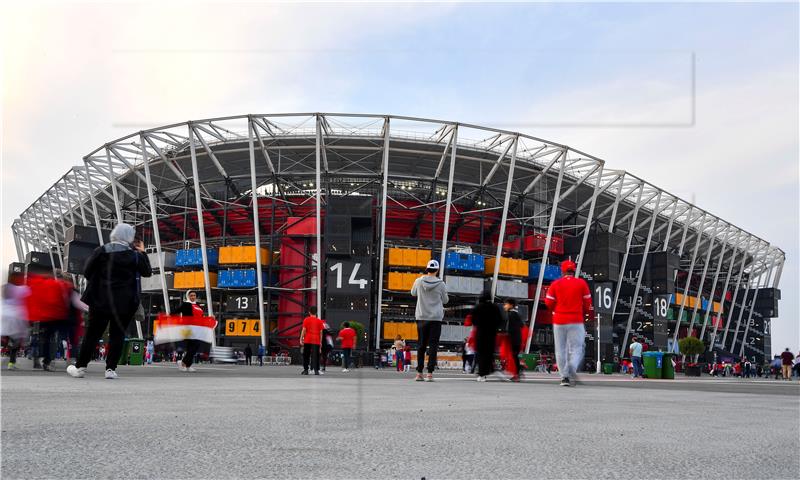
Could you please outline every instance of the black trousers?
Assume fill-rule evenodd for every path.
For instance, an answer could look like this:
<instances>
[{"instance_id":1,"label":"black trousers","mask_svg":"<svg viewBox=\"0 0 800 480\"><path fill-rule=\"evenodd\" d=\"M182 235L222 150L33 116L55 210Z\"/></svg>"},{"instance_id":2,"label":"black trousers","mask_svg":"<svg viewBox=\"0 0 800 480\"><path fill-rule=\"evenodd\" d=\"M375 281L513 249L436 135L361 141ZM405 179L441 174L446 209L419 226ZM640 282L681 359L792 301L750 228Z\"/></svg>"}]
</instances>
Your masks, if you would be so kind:
<instances>
[{"instance_id":1,"label":"black trousers","mask_svg":"<svg viewBox=\"0 0 800 480\"><path fill-rule=\"evenodd\" d=\"M512 353L516 369L516 373L518 376L521 372L521 366L519 356L521 349L521 339L515 338L512 336L510 340L511 353Z\"/></svg>"},{"instance_id":2,"label":"black trousers","mask_svg":"<svg viewBox=\"0 0 800 480\"><path fill-rule=\"evenodd\" d=\"M325 371L328 364L329 358L330 352L331 354L332 349L328 344L321 346L321 368L324 372Z\"/></svg>"},{"instance_id":3,"label":"black trousers","mask_svg":"<svg viewBox=\"0 0 800 480\"><path fill-rule=\"evenodd\" d=\"M346 348L344 349L343 350L343 368L348 369L350 368L351 360L352 349Z\"/></svg>"},{"instance_id":4,"label":"black trousers","mask_svg":"<svg viewBox=\"0 0 800 480\"><path fill-rule=\"evenodd\" d=\"M69 339L69 330L67 321L51 321L47 322L40 322L39 331L39 335L40 347L39 352L42 358L43 365L50 365L54 355L51 351L53 342L57 339L58 343L62 340ZM57 345L56 350L59 350Z\"/></svg>"},{"instance_id":5,"label":"black trousers","mask_svg":"<svg viewBox=\"0 0 800 480\"><path fill-rule=\"evenodd\" d=\"M128 326L133 318L135 312L114 315L112 312L102 312L90 308L88 323L76 364L77 368L86 367L94 354L95 347L108 326L109 330L109 344L106 356L106 369L116 370L122 351L125 334Z\"/></svg>"},{"instance_id":6,"label":"black trousers","mask_svg":"<svg viewBox=\"0 0 800 480\"><path fill-rule=\"evenodd\" d=\"M182 358L182 362L187 368L191 366L194 362L195 357L198 351L200 341L191 339L188 339L184 341L185 343L185 347L184 354Z\"/></svg>"},{"instance_id":7,"label":"black trousers","mask_svg":"<svg viewBox=\"0 0 800 480\"><path fill-rule=\"evenodd\" d=\"M315 372L319 372L320 356L320 345L315 344L311 344L305 343L303 346L303 371L309 371L309 362L311 363L311 367Z\"/></svg>"},{"instance_id":8,"label":"black trousers","mask_svg":"<svg viewBox=\"0 0 800 480\"><path fill-rule=\"evenodd\" d=\"M494 371L496 332L490 329L479 329L476 338L476 348L478 371L478 376L486 376L492 374Z\"/></svg>"},{"instance_id":9,"label":"black trousers","mask_svg":"<svg viewBox=\"0 0 800 480\"><path fill-rule=\"evenodd\" d=\"M437 364L437 355L441 332L441 321L417 321L419 343L418 344L417 359L418 363L417 368L417 373L422 373L425 360L426 347L428 350L428 358L427 369L428 373L433 373Z\"/></svg>"}]
</instances>

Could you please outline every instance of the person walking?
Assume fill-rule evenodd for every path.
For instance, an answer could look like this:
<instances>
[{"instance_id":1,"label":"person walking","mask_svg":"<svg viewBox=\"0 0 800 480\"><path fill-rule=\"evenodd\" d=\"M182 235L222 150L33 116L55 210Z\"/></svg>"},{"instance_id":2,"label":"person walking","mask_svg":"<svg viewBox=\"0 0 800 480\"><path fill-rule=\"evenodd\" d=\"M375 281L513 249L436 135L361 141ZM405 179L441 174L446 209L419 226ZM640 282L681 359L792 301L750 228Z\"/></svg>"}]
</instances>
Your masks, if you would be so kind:
<instances>
[{"instance_id":1,"label":"person walking","mask_svg":"<svg viewBox=\"0 0 800 480\"><path fill-rule=\"evenodd\" d=\"M395 351L396 371L401 372L403 371L404 359L404 355L405 341L403 340L401 335L397 335L395 339L394 346Z\"/></svg>"},{"instance_id":2,"label":"person walking","mask_svg":"<svg viewBox=\"0 0 800 480\"><path fill-rule=\"evenodd\" d=\"M28 333L28 313L25 301L30 294L30 289L24 285L24 276L20 273L10 273L7 284L2 287L2 315L0 315L0 334L6 341L9 357L7 370L16 370L16 357Z\"/></svg>"},{"instance_id":3,"label":"person walking","mask_svg":"<svg viewBox=\"0 0 800 480\"><path fill-rule=\"evenodd\" d=\"M337 339L341 342L341 347L343 351L343 357L342 372L346 373L350 370L352 350L355 348L357 336L356 331L351 327L349 322L343 322L343 327L339 332Z\"/></svg>"},{"instance_id":4,"label":"person walking","mask_svg":"<svg viewBox=\"0 0 800 480\"><path fill-rule=\"evenodd\" d=\"M510 381L519 382L520 378L521 366L519 359L519 354L521 350L523 322L518 312L516 299L512 298L507 298L504 302L504 309L506 313L507 330L510 343L511 355L513 356L514 370Z\"/></svg>"},{"instance_id":5,"label":"person walking","mask_svg":"<svg viewBox=\"0 0 800 480\"><path fill-rule=\"evenodd\" d=\"M263 367L263 360L266 352L264 344L260 344L257 351L257 355L259 364L259 366Z\"/></svg>"},{"instance_id":6,"label":"person walking","mask_svg":"<svg viewBox=\"0 0 800 480\"><path fill-rule=\"evenodd\" d=\"M576 379L576 372L583 360L585 341L585 330L584 323L585 319L593 317L592 297L587 282L575 276L576 264L570 260L565 260L561 265L562 277L554 281L547 290L545 301L547 306L553 313L553 326L556 360L561 380L560 386L571 386L570 380L574 383Z\"/></svg>"},{"instance_id":7,"label":"person walking","mask_svg":"<svg viewBox=\"0 0 800 480\"><path fill-rule=\"evenodd\" d=\"M793 361L795 357L791 352L789 348L787 347L784 352L781 353L781 366L782 378L785 380L791 380Z\"/></svg>"},{"instance_id":8,"label":"person walking","mask_svg":"<svg viewBox=\"0 0 800 480\"><path fill-rule=\"evenodd\" d=\"M628 354L630 355L633 372L632 377L635 378L641 378L643 374L642 352L643 348L642 344L639 342L637 337L634 334L632 337L632 342L628 349Z\"/></svg>"},{"instance_id":9,"label":"person walking","mask_svg":"<svg viewBox=\"0 0 800 480\"><path fill-rule=\"evenodd\" d=\"M27 284L30 292L26 297L26 306L28 313L29 321L37 326L37 332L38 347L37 357L42 357L41 368L46 371L54 371L50 364L55 355L52 351L53 343L68 337L72 326L70 321L72 310L72 285L64 280L55 276L48 270L44 270L34 273L29 273Z\"/></svg>"},{"instance_id":10,"label":"person walking","mask_svg":"<svg viewBox=\"0 0 800 480\"><path fill-rule=\"evenodd\" d=\"M321 341L321 374L325 374L330 355L334 346L334 341L330 327L327 322L323 321L323 327Z\"/></svg>"},{"instance_id":11,"label":"person walking","mask_svg":"<svg viewBox=\"0 0 800 480\"><path fill-rule=\"evenodd\" d=\"M245 348L244 352L245 358L245 364L248 366L252 366L252 360L253 352L251 346L248 344Z\"/></svg>"},{"instance_id":12,"label":"person walking","mask_svg":"<svg viewBox=\"0 0 800 480\"><path fill-rule=\"evenodd\" d=\"M200 346L200 340L189 338L184 339L184 352L182 357L178 362L178 367L181 372L193 373L197 370L193 365L195 358ZM200 317L204 316L204 310L197 302L197 293L193 291L187 291L185 295L184 300L175 312L183 317Z\"/></svg>"},{"instance_id":13,"label":"person walking","mask_svg":"<svg viewBox=\"0 0 800 480\"><path fill-rule=\"evenodd\" d=\"M441 325L444 315L444 306L449 300L444 282L436 276L440 267L438 260L430 260L426 266L425 274L415 280L411 289L411 295L417 298L415 313L418 331L417 372L414 381L433 381L433 372L436 368L438 348L441 332ZM426 350L428 351L427 375L423 378L423 372Z\"/></svg>"},{"instance_id":14,"label":"person walking","mask_svg":"<svg viewBox=\"0 0 800 480\"><path fill-rule=\"evenodd\" d=\"M324 324L322 320L317 317L317 307L312 305L309 309L309 314L303 321L299 342L303 352L303 368L301 375L309 375L309 363L313 370L315 375L319 375L320 363L320 349Z\"/></svg>"},{"instance_id":15,"label":"person walking","mask_svg":"<svg viewBox=\"0 0 800 480\"><path fill-rule=\"evenodd\" d=\"M147 340L146 348L147 364L152 365L154 358L154 343L152 339Z\"/></svg>"},{"instance_id":16,"label":"person walking","mask_svg":"<svg viewBox=\"0 0 800 480\"><path fill-rule=\"evenodd\" d=\"M76 363L67 367L67 373L73 377L80 378L85 376L86 368L104 331L109 327L109 346L106 358L105 379L117 379L116 368L121 355L125 333L140 303L139 278L151 276L152 270L142 242L134 242L135 230L131 225L120 223L110 233L110 242L95 249L86 264L83 272L88 284L81 300L89 307L88 324Z\"/></svg>"},{"instance_id":17,"label":"person walking","mask_svg":"<svg viewBox=\"0 0 800 480\"><path fill-rule=\"evenodd\" d=\"M485 382L488 376L494 372L495 352L497 330L502 326L502 314L500 308L492 302L490 291L484 291L479 298L478 302L471 312L473 326L476 328L476 352L478 371L477 382Z\"/></svg>"}]
</instances>

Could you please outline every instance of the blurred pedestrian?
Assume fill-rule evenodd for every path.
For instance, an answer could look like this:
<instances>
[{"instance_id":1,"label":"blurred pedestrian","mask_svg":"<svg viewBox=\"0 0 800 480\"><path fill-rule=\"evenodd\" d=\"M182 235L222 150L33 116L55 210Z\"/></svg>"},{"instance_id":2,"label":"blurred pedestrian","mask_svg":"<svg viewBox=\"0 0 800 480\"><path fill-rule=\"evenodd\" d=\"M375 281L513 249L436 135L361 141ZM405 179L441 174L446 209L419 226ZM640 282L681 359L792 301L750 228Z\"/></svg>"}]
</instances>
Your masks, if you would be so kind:
<instances>
[{"instance_id":1,"label":"blurred pedestrian","mask_svg":"<svg viewBox=\"0 0 800 480\"><path fill-rule=\"evenodd\" d=\"M253 354L252 349L249 344L245 347L244 353L245 357L245 364L249 366L252 366L252 356Z\"/></svg>"},{"instance_id":2,"label":"blurred pedestrian","mask_svg":"<svg viewBox=\"0 0 800 480\"><path fill-rule=\"evenodd\" d=\"M523 322L517 309L517 301L513 298L506 298L504 302L504 308L506 312L507 331L510 343L511 353L514 362L511 380L518 382L520 378L521 367L519 359L519 355L521 350Z\"/></svg>"},{"instance_id":3,"label":"blurred pedestrian","mask_svg":"<svg viewBox=\"0 0 800 480\"><path fill-rule=\"evenodd\" d=\"M351 327L349 322L345 322L342 324L343 328L339 332L337 339L341 341L341 345L343 352L342 372L346 373L349 371L351 363L351 358L352 352L355 347L357 338L356 331Z\"/></svg>"},{"instance_id":4,"label":"blurred pedestrian","mask_svg":"<svg viewBox=\"0 0 800 480\"><path fill-rule=\"evenodd\" d=\"M784 352L781 353L781 368L782 376L784 380L791 380L791 371L793 364L794 356L791 352L789 348L787 347Z\"/></svg>"},{"instance_id":5,"label":"blurred pedestrian","mask_svg":"<svg viewBox=\"0 0 800 480\"><path fill-rule=\"evenodd\" d=\"M411 290L411 295L417 298L415 313L418 331L417 372L414 381L433 381L433 373L437 365L437 355L441 332L441 326L444 315L444 306L449 300L444 282L436 276L440 267L438 260L430 260L426 266L425 275L416 279ZM426 349L428 352L427 375L423 377Z\"/></svg>"},{"instance_id":6,"label":"blurred pedestrian","mask_svg":"<svg viewBox=\"0 0 800 480\"><path fill-rule=\"evenodd\" d=\"M552 283L546 293L545 302L547 306L553 313L553 326L556 360L561 378L561 386L571 386L570 380L576 381L577 371L583 360L585 341L585 330L584 323L585 319L593 317L592 297L588 285L584 279L576 277L576 264L569 259L561 263L561 269L563 276Z\"/></svg>"},{"instance_id":7,"label":"blurred pedestrian","mask_svg":"<svg viewBox=\"0 0 800 480\"><path fill-rule=\"evenodd\" d=\"M329 323L323 321L323 326L321 342L320 346L321 350L321 374L325 374L330 355L334 346L334 341Z\"/></svg>"},{"instance_id":8,"label":"blurred pedestrian","mask_svg":"<svg viewBox=\"0 0 800 480\"><path fill-rule=\"evenodd\" d=\"M495 352L497 331L502 324L502 314L500 308L492 302L490 291L484 291L479 298L478 302L471 312L473 325L476 327L476 351L478 371L477 381L482 382L486 381L488 376L494 372Z\"/></svg>"},{"instance_id":9,"label":"blurred pedestrian","mask_svg":"<svg viewBox=\"0 0 800 480\"><path fill-rule=\"evenodd\" d=\"M631 359L631 364L633 372L632 377L635 378L641 378L643 375L643 370L642 355L643 347L636 335L632 335L632 342L628 348L628 353Z\"/></svg>"},{"instance_id":10,"label":"blurred pedestrian","mask_svg":"<svg viewBox=\"0 0 800 480\"><path fill-rule=\"evenodd\" d=\"M314 369L314 375L319 375L320 351L322 332L324 325L323 321L317 317L317 307L312 305L309 309L309 314L303 321L299 342L303 352L303 368L301 375L309 375L309 366Z\"/></svg>"},{"instance_id":11,"label":"blurred pedestrian","mask_svg":"<svg viewBox=\"0 0 800 480\"><path fill-rule=\"evenodd\" d=\"M412 357L411 348L407 343L406 345L403 352L404 358L404 372L409 372L411 367L411 363Z\"/></svg>"},{"instance_id":12,"label":"blurred pedestrian","mask_svg":"<svg viewBox=\"0 0 800 480\"><path fill-rule=\"evenodd\" d=\"M402 338L402 336L398 334L395 339L394 345L395 351L396 371L401 372L403 371L405 342Z\"/></svg>"},{"instance_id":13,"label":"blurred pedestrian","mask_svg":"<svg viewBox=\"0 0 800 480\"><path fill-rule=\"evenodd\" d=\"M131 225L120 223L110 233L110 242L95 249L85 265L84 272L87 282L87 287L82 298L89 307L89 316L88 325L76 364L68 366L67 371L71 376L79 378L84 376L96 344L108 326L109 332L109 347L106 357L105 379L117 379L116 367L121 355L125 333L140 303L139 277L149 277L153 272L141 241L134 242L135 230Z\"/></svg>"},{"instance_id":14,"label":"blurred pedestrian","mask_svg":"<svg viewBox=\"0 0 800 480\"><path fill-rule=\"evenodd\" d=\"M152 339L148 339L146 346L147 364L152 364L154 359L154 343Z\"/></svg>"},{"instance_id":15,"label":"blurred pedestrian","mask_svg":"<svg viewBox=\"0 0 800 480\"><path fill-rule=\"evenodd\" d=\"M257 351L257 355L259 363L260 364L258 365L263 367L263 362L266 350L263 344L260 344Z\"/></svg>"},{"instance_id":16,"label":"blurred pedestrian","mask_svg":"<svg viewBox=\"0 0 800 480\"><path fill-rule=\"evenodd\" d=\"M28 334L29 327L26 301L30 293L30 288L24 285L24 275L19 272L10 272L8 282L2 288L2 314L0 318L0 335L5 340L9 356L9 361L7 366L8 370L16 370L16 357Z\"/></svg>"},{"instance_id":17,"label":"blurred pedestrian","mask_svg":"<svg viewBox=\"0 0 800 480\"><path fill-rule=\"evenodd\" d=\"M39 350L37 356L42 356L42 369L48 371L54 371L50 364L55 354L52 350L53 343L67 337L72 327L70 320L73 288L71 284L55 276L48 270L43 270L35 273L29 273L27 283L30 293L26 298L26 305L30 322L37 324Z\"/></svg>"}]
</instances>

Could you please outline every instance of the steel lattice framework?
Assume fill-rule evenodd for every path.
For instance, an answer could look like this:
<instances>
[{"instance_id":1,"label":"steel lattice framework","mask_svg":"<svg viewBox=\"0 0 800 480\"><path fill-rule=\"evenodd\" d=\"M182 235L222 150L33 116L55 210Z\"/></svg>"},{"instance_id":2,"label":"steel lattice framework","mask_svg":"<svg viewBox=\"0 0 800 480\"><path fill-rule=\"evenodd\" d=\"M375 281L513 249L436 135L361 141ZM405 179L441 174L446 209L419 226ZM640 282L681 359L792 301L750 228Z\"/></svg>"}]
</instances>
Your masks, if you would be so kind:
<instances>
[{"instance_id":1,"label":"steel lattice framework","mask_svg":"<svg viewBox=\"0 0 800 480\"><path fill-rule=\"evenodd\" d=\"M63 263L66 231L71 225L95 225L99 230L122 220L151 232L157 251L165 244L199 238L202 248L219 236L245 236L259 244L264 219L259 217L258 200L282 204L289 210L313 202L319 230L321 209L329 195L374 195L380 212L380 252L387 235L387 210L400 209L411 221L410 235L419 235L423 216L443 214L442 253L449 241L471 228L475 232L475 216L491 212L493 220L486 224L481 220L481 240L484 234L498 237L496 259L509 229L547 233L543 262L547 261L553 234L583 237L579 267L590 229L598 228L627 236L627 250L621 270L632 254L643 253L642 267L648 252L669 251L680 255L682 271L700 272L715 292L717 285L738 290L778 285L786 253L758 237L626 171L608 169L603 160L570 147L517 132L454 122L401 116L327 113L246 115L191 121L140 131L112 141L86 154L81 165L71 168L13 221L12 229L20 262L31 250L53 251ZM729 318L722 333L724 346L730 331L732 352L743 320L741 307L737 319ZM221 220L220 211L230 208L246 212L242 218ZM384 264L380 254L378 281L382 287ZM543 271L539 275L534 304L538 304ZM678 292L689 293L689 280L677 286ZM317 299L321 303L321 281L317 284ZM614 307L620 302L617 285ZM262 291L259 259L259 296ZM209 267L204 257L206 280ZM380 307L376 313L380 329Z\"/></svg>"}]
</instances>

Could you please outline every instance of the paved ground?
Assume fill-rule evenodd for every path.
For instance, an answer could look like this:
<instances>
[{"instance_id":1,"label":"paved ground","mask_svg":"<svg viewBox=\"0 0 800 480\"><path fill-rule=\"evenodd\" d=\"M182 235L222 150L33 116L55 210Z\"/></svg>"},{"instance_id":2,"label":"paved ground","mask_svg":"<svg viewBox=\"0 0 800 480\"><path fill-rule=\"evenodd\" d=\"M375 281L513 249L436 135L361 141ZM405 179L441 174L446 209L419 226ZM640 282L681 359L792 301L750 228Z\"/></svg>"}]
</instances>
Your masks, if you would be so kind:
<instances>
[{"instance_id":1,"label":"paved ground","mask_svg":"<svg viewBox=\"0 0 800 480\"><path fill-rule=\"evenodd\" d=\"M337 370L321 377L300 377L298 367L203 366L196 374L182 374L172 366L120 367L118 381L103 380L101 364L93 364L87 379L72 379L65 374L33 371L23 362L23 371L2 374L2 478L406 478L625 478L800 478L800 384L767 380L748 381L719 379L660 381L633 381L620 376L587 376L579 388L558 388L555 376L534 376L520 385L497 381L480 384L459 373L442 373L434 383L414 383L410 374L360 369L345 375Z\"/></svg>"}]
</instances>

